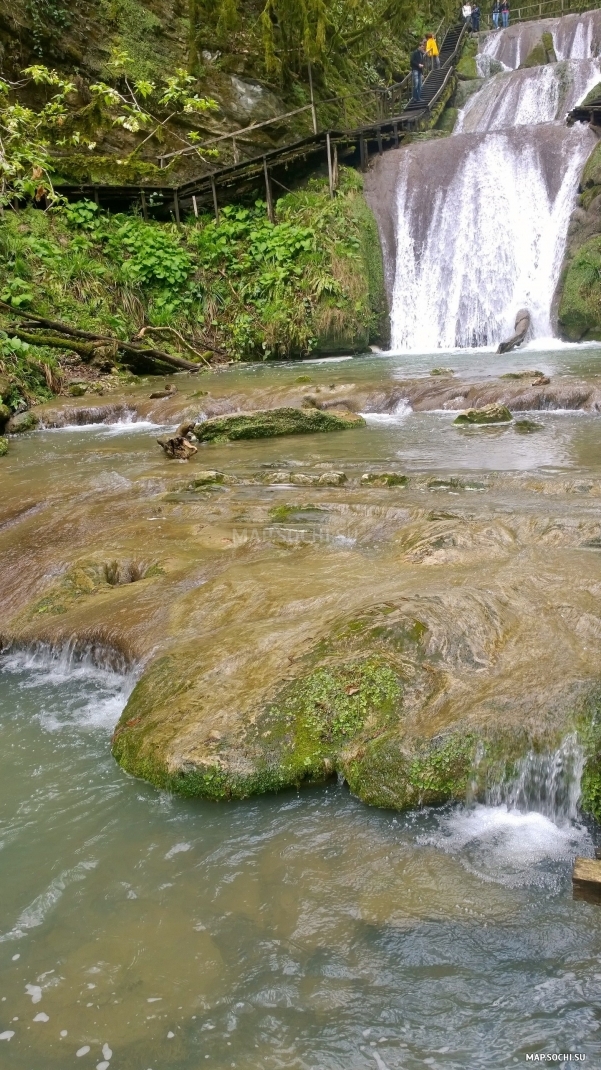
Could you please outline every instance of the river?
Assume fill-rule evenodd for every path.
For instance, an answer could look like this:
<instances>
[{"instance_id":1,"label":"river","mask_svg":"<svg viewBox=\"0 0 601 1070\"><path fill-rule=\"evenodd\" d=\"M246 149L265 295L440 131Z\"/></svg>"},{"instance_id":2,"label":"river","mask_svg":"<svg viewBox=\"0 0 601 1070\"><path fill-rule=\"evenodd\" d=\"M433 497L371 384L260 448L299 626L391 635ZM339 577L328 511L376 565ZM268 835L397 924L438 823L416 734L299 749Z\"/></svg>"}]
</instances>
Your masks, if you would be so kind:
<instances>
[{"instance_id":1,"label":"river","mask_svg":"<svg viewBox=\"0 0 601 1070\"><path fill-rule=\"evenodd\" d=\"M0 916L0 1061L11 1070L64 1070L68 1065L118 1070L190 1070L206 1066L306 1070L406 1070L426 1066L448 1070L522 1064L527 1051L586 1052L589 1066L601 1060L598 1011L601 988L601 915L595 907L571 900L571 862L576 854L592 854L596 829L583 823L573 805L547 804L535 785L495 805L491 797L467 805L401 813L365 807L339 782L242 801L218 804L170 796L126 775L111 758L108 741L138 671L114 660L112 670L79 653L12 648L2 654L0 680L0 836L3 882ZM407 508L413 494L439 513L514 512L546 513L550 494L556 514L574 511L574 490L583 515L599 516L595 487L601 485L597 416L587 411L539 410L532 415L542 430L521 435L511 426L462 431L452 425L453 411L416 411L397 401L391 411L369 413L366 431L209 447L211 464L242 474L264 466L333 464L351 473L392 464L411 474L410 487L379 490L380 520L323 512L330 539L296 535L262 544L263 567L277 569L281 600L289 599L310 556L348 582L357 564L376 568L389 540L390 515ZM68 487L74 517L92 499L102 516L117 487L164 489L170 479L195 469L165 461L144 421L40 431L16 441L4 468L8 498L26 505L44 488L55 503ZM493 358L489 351L453 351L435 359L454 368L457 381L484 381L532 364L559 382L598 382L599 349L558 347ZM380 400L400 382L429 383L433 357L403 353L302 366L324 392L348 383ZM242 391L254 397L296 382L298 364L223 371L212 389L223 396ZM290 484L222 489L219 502L243 494L246 508L290 501ZM350 486L312 491L320 506L366 493ZM598 549L578 553L578 568L596 582ZM55 538L52 521L37 525L38 543ZM308 530L307 514L287 527ZM527 490L534 480L545 485L538 497ZM241 505L225 505L230 522ZM564 779L577 775L567 762ZM19 544L28 553L28 531Z\"/></svg>"}]
</instances>

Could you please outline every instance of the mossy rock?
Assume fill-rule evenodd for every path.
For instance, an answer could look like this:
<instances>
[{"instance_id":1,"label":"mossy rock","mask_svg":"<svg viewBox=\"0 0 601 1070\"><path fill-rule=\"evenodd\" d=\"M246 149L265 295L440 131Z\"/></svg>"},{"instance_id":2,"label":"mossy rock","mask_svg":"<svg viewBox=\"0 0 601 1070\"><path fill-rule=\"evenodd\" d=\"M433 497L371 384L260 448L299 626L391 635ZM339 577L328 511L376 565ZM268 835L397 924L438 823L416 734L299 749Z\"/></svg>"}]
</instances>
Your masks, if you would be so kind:
<instances>
[{"instance_id":1,"label":"mossy rock","mask_svg":"<svg viewBox=\"0 0 601 1070\"><path fill-rule=\"evenodd\" d=\"M408 482L408 476L391 472L384 472L380 473L366 473L361 476L361 484L365 485L386 486L390 487L395 486L406 486Z\"/></svg>"},{"instance_id":2,"label":"mossy rock","mask_svg":"<svg viewBox=\"0 0 601 1070\"><path fill-rule=\"evenodd\" d=\"M0 428L2 428L7 424L10 419L12 414L10 408L6 405L0 402Z\"/></svg>"},{"instance_id":3,"label":"mossy rock","mask_svg":"<svg viewBox=\"0 0 601 1070\"><path fill-rule=\"evenodd\" d=\"M339 431L366 425L363 418L354 413L325 411L314 409L298 409L288 407L277 409L243 413L213 418L195 426L194 433L199 441L204 442L263 438L290 435Z\"/></svg>"},{"instance_id":4,"label":"mossy rock","mask_svg":"<svg viewBox=\"0 0 601 1070\"><path fill-rule=\"evenodd\" d=\"M526 69L544 65L558 61L554 48L552 34L549 32L544 32L540 40L531 50L519 69Z\"/></svg>"},{"instance_id":5,"label":"mossy rock","mask_svg":"<svg viewBox=\"0 0 601 1070\"><path fill-rule=\"evenodd\" d=\"M479 409L473 408L459 414L453 422L457 425L461 426L470 425L481 425L511 422L513 418L511 413L506 406L498 404L492 404Z\"/></svg>"},{"instance_id":6,"label":"mossy rock","mask_svg":"<svg viewBox=\"0 0 601 1070\"><path fill-rule=\"evenodd\" d=\"M450 376L454 375L453 369L442 367L438 367L431 369L430 374L432 376Z\"/></svg>"},{"instance_id":7,"label":"mossy rock","mask_svg":"<svg viewBox=\"0 0 601 1070\"><path fill-rule=\"evenodd\" d=\"M558 323L562 338L570 341L591 340L601 340L601 237L597 236L590 239L581 246L569 262L565 272L558 314Z\"/></svg>"},{"instance_id":8,"label":"mossy rock","mask_svg":"<svg viewBox=\"0 0 601 1070\"><path fill-rule=\"evenodd\" d=\"M460 80L461 81L470 80L474 80L478 78L478 72L475 55L463 55L458 64L457 63L456 72Z\"/></svg>"},{"instance_id":9,"label":"mossy rock","mask_svg":"<svg viewBox=\"0 0 601 1070\"><path fill-rule=\"evenodd\" d=\"M601 141L597 144L588 158L582 173L581 184L581 189L586 190L592 187L601 186Z\"/></svg>"},{"instance_id":10,"label":"mossy rock","mask_svg":"<svg viewBox=\"0 0 601 1070\"><path fill-rule=\"evenodd\" d=\"M9 450L8 440L4 437L0 437L0 457L6 456Z\"/></svg>"},{"instance_id":11,"label":"mossy rock","mask_svg":"<svg viewBox=\"0 0 601 1070\"><path fill-rule=\"evenodd\" d=\"M446 107L437 123L437 129L447 133L452 133L456 123L459 110L457 107Z\"/></svg>"},{"instance_id":12,"label":"mossy rock","mask_svg":"<svg viewBox=\"0 0 601 1070\"><path fill-rule=\"evenodd\" d=\"M508 380L521 380L535 378L539 378L545 375L544 373L538 370L522 370L524 371L506 373L500 376L501 379Z\"/></svg>"},{"instance_id":13,"label":"mossy rock","mask_svg":"<svg viewBox=\"0 0 601 1070\"><path fill-rule=\"evenodd\" d=\"M225 474L214 470L208 470L197 473L194 479L190 485L191 489L216 484L220 485L225 482Z\"/></svg>"},{"instance_id":14,"label":"mossy rock","mask_svg":"<svg viewBox=\"0 0 601 1070\"><path fill-rule=\"evenodd\" d=\"M514 420L513 428L517 433L526 435L535 433L544 429L543 425L535 421L528 419Z\"/></svg>"},{"instance_id":15,"label":"mossy rock","mask_svg":"<svg viewBox=\"0 0 601 1070\"><path fill-rule=\"evenodd\" d=\"M23 433L34 430L39 425L39 418L29 410L25 412L19 413L11 417L6 426L6 431L11 434Z\"/></svg>"}]
</instances>

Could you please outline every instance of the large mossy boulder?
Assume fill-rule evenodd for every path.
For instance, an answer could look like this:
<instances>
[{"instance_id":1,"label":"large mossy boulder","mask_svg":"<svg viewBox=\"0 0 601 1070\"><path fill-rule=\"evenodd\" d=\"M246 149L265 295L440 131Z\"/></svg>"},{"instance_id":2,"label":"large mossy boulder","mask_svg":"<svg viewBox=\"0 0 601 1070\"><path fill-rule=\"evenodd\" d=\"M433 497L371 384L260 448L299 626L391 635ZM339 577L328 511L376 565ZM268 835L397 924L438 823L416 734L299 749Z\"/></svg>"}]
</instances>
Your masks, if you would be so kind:
<instances>
[{"instance_id":1,"label":"large mossy boulder","mask_svg":"<svg viewBox=\"0 0 601 1070\"><path fill-rule=\"evenodd\" d=\"M354 413L343 411L324 411L316 409L300 409L286 407L275 409L241 413L213 418L195 425L194 433L199 442L207 442L263 438L302 434L340 431L355 427L364 426L365 422L362 417Z\"/></svg>"},{"instance_id":2,"label":"large mossy boulder","mask_svg":"<svg viewBox=\"0 0 601 1070\"><path fill-rule=\"evenodd\" d=\"M470 425L480 425L504 423L510 422L513 418L511 413L506 406L499 404L491 404L479 409L477 408L471 408L459 414L453 422L457 425L461 426Z\"/></svg>"}]
</instances>

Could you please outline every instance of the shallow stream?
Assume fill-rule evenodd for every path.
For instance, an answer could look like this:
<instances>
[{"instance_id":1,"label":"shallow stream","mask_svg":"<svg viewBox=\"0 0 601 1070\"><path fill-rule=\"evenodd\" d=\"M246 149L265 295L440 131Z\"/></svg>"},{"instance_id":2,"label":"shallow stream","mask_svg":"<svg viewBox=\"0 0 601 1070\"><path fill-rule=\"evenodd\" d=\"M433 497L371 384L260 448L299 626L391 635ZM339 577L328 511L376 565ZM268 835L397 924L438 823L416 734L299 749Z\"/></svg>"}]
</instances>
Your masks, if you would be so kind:
<instances>
[{"instance_id":1,"label":"shallow stream","mask_svg":"<svg viewBox=\"0 0 601 1070\"><path fill-rule=\"evenodd\" d=\"M414 1070L417 1066L460 1070L521 1065L527 1052L586 1052L588 1066L601 1065L601 911L571 898L571 862L576 854L592 854L595 830L582 825L572 806L549 807L535 791L516 791L507 801L400 814L365 807L338 783L235 803L213 804L170 797L126 776L109 755L110 735L133 684L133 675L103 670L86 659L11 651L2 655L0 679L0 856L3 892L0 907L0 1065L8 1070L65 1070L68 1066L118 1070L197 1070L201 1065L251 1070ZM598 416L583 412L537 411L538 433L522 435L511 426L462 431L452 425L453 412L413 412L401 399L393 412L371 413L365 431L211 446L188 466L166 462L153 440L157 430L140 423L41 431L15 442L3 469L5 496L4 551L33 561L56 536L54 516L70 502L66 541L82 539L83 518L109 517L121 494L146 518L148 555L161 545L155 498L174 477L193 476L195 464L243 474L282 467L331 465L352 477L348 489L249 485L217 491L222 525L234 524L240 508L288 503L293 493L336 508L322 515L333 537L304 546L262 543L260 577L274 570L274 591L261 627L278 642L278 608L310 594L298 584L315 584L313 613L320 614L319 584L337 583L340 608L355 575L387 575L390 531L409 502L433 509L536 514L548 509L546 492L533 497L523 480L535 480L552 495L555 514L598 517L597 499L587 493L601 477ZM409 377L428 376L434 358L407 354L303 365L302 370L324 391L351 381L375 393ZM600 349L567 348L495 358L494 375L527 367L596 384L601 366ZM362 491L353 482L365 469L392 466L433 483L375 492L384 503L381 527L359 510ZM294 383L299 365L239 369L216 376L211 392L253 395ZM491 375L491 353L462 351L436 356L462 379ZM12 533L21 509L34 509L43 495L55 505L18 541ZM577 574L599 577L598 549L577 555ZM228 630L235 629L235 595L224 586L221 599L231 598ZM164 521L170 507L181 518L186 501L161 506ZM345 519L339 508L345 501L359 503ZM597 643L590 639L587 657L597 661ZM316 521L300 515L294 523L303 529Z\"/></svg>"}]
</instances>

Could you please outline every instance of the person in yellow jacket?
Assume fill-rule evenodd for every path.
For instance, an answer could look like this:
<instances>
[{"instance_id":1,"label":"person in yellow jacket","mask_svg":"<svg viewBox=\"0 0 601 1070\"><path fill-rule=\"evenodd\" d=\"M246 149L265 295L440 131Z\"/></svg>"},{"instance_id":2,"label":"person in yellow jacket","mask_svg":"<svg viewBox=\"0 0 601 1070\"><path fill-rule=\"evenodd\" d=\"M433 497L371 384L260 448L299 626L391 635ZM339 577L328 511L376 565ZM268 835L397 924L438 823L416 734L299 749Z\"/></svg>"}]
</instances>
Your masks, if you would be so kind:
<instances>
[{"instance_id":1,"label":"person in yellow jacket","mask_svg":"<svg viewBox=\"0 0 601 1070\"><path fill-rule=\"evenodd\" d=\"M429 33L426 39L426 44L425 48L426 54L430 61L431 69L439 69L440 67L439 49L435 38L433 34Z\"/></svg>"}]
</instances>

